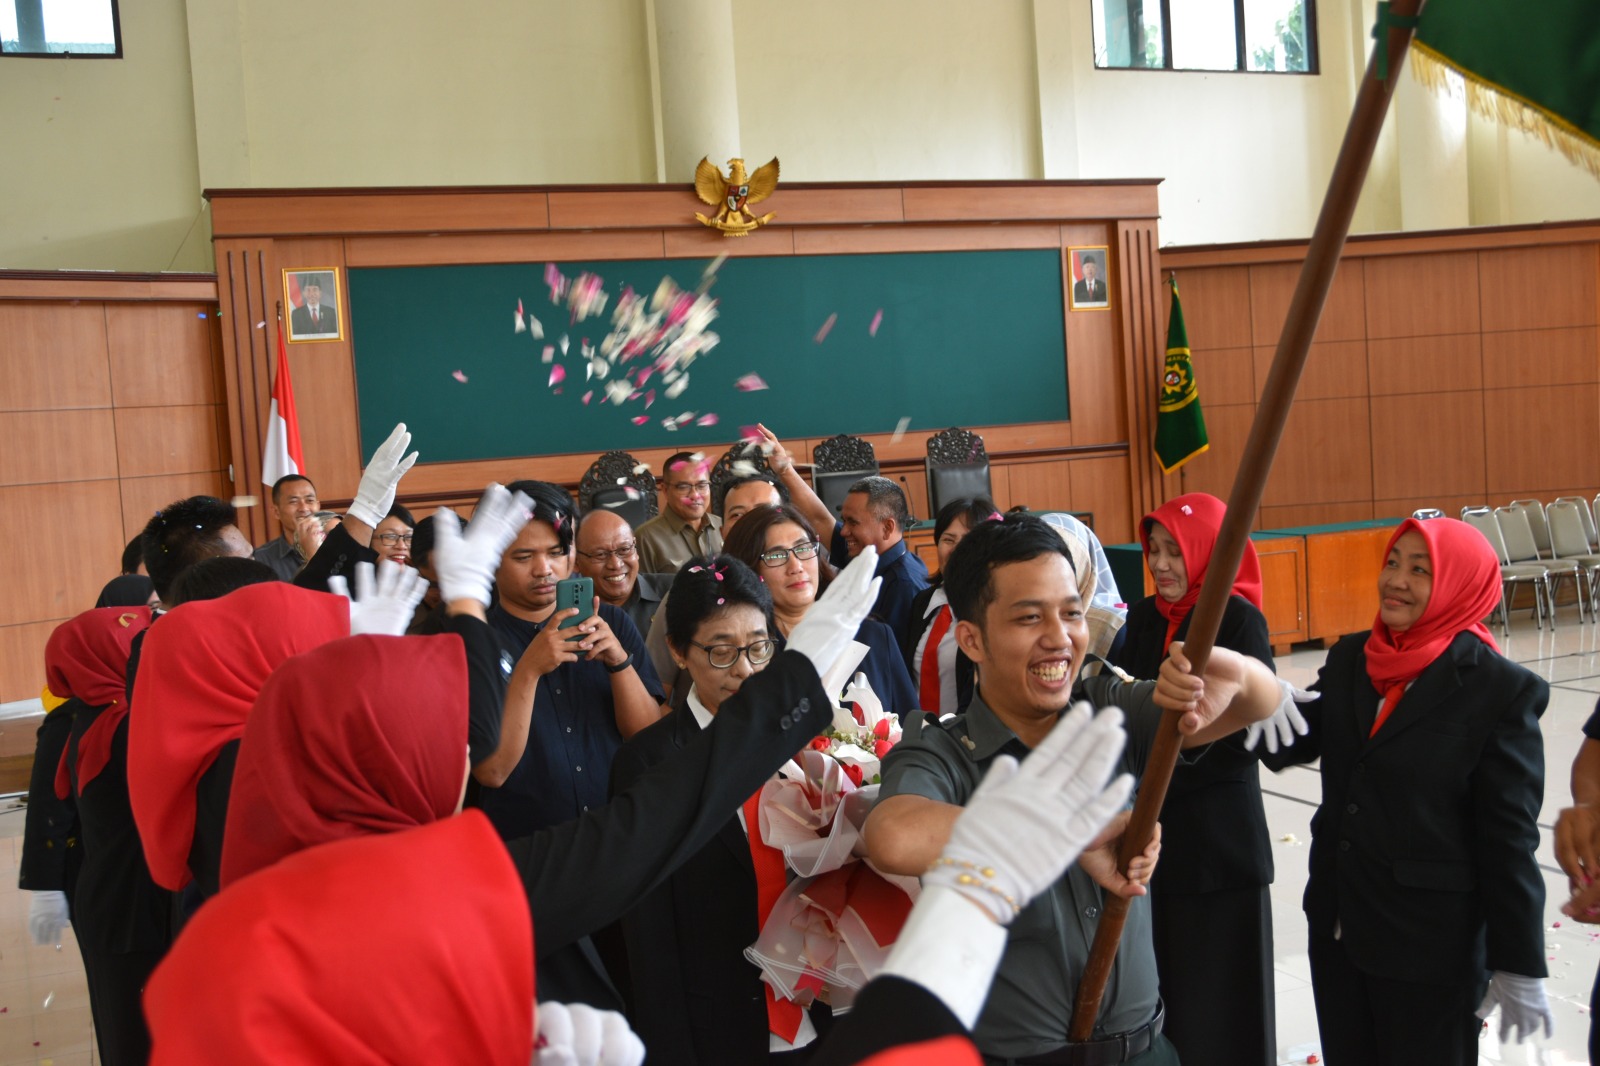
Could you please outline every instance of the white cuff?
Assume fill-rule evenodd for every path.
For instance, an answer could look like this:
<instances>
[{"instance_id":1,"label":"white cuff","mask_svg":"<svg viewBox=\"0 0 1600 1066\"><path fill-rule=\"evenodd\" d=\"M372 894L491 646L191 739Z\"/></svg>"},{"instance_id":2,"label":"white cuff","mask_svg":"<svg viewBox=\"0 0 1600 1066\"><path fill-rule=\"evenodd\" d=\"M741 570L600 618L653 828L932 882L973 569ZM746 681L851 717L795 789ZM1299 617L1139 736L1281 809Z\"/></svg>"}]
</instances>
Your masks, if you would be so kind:
<instances>
[{"instance_id":1,"label":"white cuff","mask_svg":"<svg viewBox=\"0 0 1600 1066\"><path fill-rule=\"evenodd\" d=\"M925 885L880 974L897 976L922 986L939 998L970 1031L975 1026L1007 942L1007 929L993 921L987 912L956 890L942 885Z\"/></svg>"}]
</instances>

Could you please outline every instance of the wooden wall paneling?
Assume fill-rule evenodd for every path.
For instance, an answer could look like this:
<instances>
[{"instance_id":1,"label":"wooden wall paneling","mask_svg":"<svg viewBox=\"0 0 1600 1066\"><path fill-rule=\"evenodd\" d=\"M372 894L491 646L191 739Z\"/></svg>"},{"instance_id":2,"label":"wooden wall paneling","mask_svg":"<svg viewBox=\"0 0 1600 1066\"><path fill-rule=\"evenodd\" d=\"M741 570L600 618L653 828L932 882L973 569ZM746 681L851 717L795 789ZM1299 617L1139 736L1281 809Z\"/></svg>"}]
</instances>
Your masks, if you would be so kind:
<instances>
[{"instance_id":1,"label":"wooden wall paneling","mask_svg":"<svg viewBox=\"0 0 1600 1066\"><path fill-rule=\"evenodd\" d=\"M215 305L177 303L109 304L104 307L113 400L118 407L144 407L219 403L222 397L216 392L211 341Z\"/></svg>"},{"instance_id":2,"label":"wooden wall paneling","mask_svg":"<svg viewBox=\"0 0 1600 1066\"><path fill-rule=\"evenodd\" d=\"M1371 397L1372 491L1376 499L1401 499L1433 493L1445 496L1482 494L1486 488L1485 429L1482 394L1470 392Z\"/></svg>"},{"instance_id":3,"label":"wooden wall paneling","mask_svg":"<svg viewBox=\"0 0 1600 1066\"><path fill-rule=\"evenodd\" d=\"M112 410L105 408L0 413L0 441L4 441L4 462L0 462L0 485L43 484L107 479L118 477L118 458Z\"/></svg>"},{"instance_id":4,"label":"wooden wall paneling","mask_svg":"<svg viewBox=\"0 0 1600 1066\"><path fill-rule=\"evenodd\" d=\"M1003 508L1021 505L1033 510L1075 510L1070 463L1057 460L1011 464L1009 471L1009 501L1002 503L997 497L996 502ZM1096 511L1096 523L1100 516Z\"/></svg>"},{"instance_id":5,"label":"wooden wall paneling","mask_svg":"<svg viewBox=\"0 0 1600 1066\"><path fill-rule=\"evenodd\" d=\"M713 229L697 225L694 229L664 229L659 231L662 247L661 256L668 259L694 258L712 260L721 255L744 257L777 256L791 255L795 253L794 229L770 227L749 238L730 238Z\"/></svg>"},{"instance_id":6,"label":"wooden wall paneling","mask_svg":"<svg viewBox=\"0 0 1600 1066\"><path fill-rule=\"evenodd\" d=\"M811 227L825 223L859 225L905 221L901 190L896 187L822 187L805 188L780 185L763 211L770 210L777 214L776 224Z\"/></svg>"},{"instance_id":7,"label":"wooden wall paneling","mask_svg":"<svg viewBox=\"0 0 1600 1066\"><path fill-rule=\"evenodd\" d=\"M1344 258L1369 260L1413 255L1467 251L1475 254L1488 249L1534 247L1600 243L1600 224L1593 220L1554 222L1527 225L1481 226L1444 230L1351 235L1344 248ZM1165 253L1173 265L1178 268L1299 261L1304 259L1307 240L1281 240L1195 246L1170 247Z\"/></svg>"},{"instance_id":8,"label":"wooden wall paneling","mask_svg":"<svg viewBox=\"0 0 1600 1066\"><path fill-rule=\"evenodd\" d=\"M74 305L92 301L178 301L212 303L216 297L215 275L194 273L116 274L99 271L50 271L44 272L0 270L0 301L26 300L57 301Z\"/></svg>"},{"instance_id":9,"label":"wooden wall paneling","mask_svg":"<svg viewBox=\"0 0 1600 1066\"><path fill-rule=\"evenodd\" d=\"M555 229L644 228L696 225L695 212L707 212L690 183L614 192L569 190L552 190L548 193L549 213L548 228ZM783 191L780 184L780 191L761 208L761 213L775 210Z\"/></svg>"},{"instance_id":10,"label":"wooden wall paneling","mask_svg":"<svg viewBox=\"0 0 1600 1066\"><path fill-rule=\"evenodd\" d=\"M1128 440L1130 422L1124 395L1122 352L1129 350L1125 318L1134 320L1133 329L1148 329L1148 323L1130 306L1151 289L1144 275L1149 265L1140 255L1125 256L1119 248L1112 247L1104 227L1061 226L1062 267L1070 425L1074 445ZM1121 284L1109 311L1070 311L1071 275L1067 247L1088 245L1108 246L1107 279L1121 275Z\"/></svg>"},{"instance_id":11,"label":"wooden wall paneling","mask_svg":"<svg viewBox=\"0 0 1600 1066\"><path fill-rule=\"evenodd\" d=\"M1416 393L1429 394L1457 391L1479 392L1484 385L1483 337L1476 333L1456 333L1440 335L1371 340L1367 342L1368 380L1373 396Z\"/></svg>"},{"instance_id":12,"label":"wooden wall paneling","mask_svg":"<svg viewBox=\"0 0 1600 1066\"><path fill-rule=\"evenodd\" d=\"M1275 505L1367 501L1372 500L1371 430L1367 399L1298 400L1291 410L1262 500L1263 505Z\"/></svg>"},{"instance_id":13,"label":"wooden wall paneling","mask_svg":"<svg viewBox=\"0 0 1600 1066\"><path fill-rule=\"evenodd\" d=\"M220 470L226 465L218 449L215 405L119 408L114 412L121 473L127 477L135 477Z\"/></svg>"},{"instance_id":14,"label":"wooden wall paneling","mask_svg":"<svg viewBox=\"0 0 1600 1066\"><path fill-rule=\"evenodd\" d=\"M123 477L119 483L123 535L124 541L139 533L158 510L175 501L198 495L214 495L227 500L230 494L225 472L213 471L143 477ZM246 530L253 508L245 507L239 511L240 529L255 546L265 543L265 539L253 538Z\"/></svg>"},{"instance_id":15,"label":"wooden wall paneling","mask_svg":"<svg viewBox=\"0 0 1600 1066\"><path fill-rule=\"evenodd\" d=\"M1254 404L1260 393L1256 373L1256 358L1251 347L1192 349L1192 360L1203 410L1209 413L1211 407L1235 404Z\"/></svg>"},{"instance_id":16,"label":"wooden wall paneling","mask_svg":"<svg viewBox=\"0 0 1600 1066\"><path fill-rule=\"evenodd\" d=\"M1259 509L1255 528L1266 530L1297 528L1310 525L1322 525L1371 520L1375 517L1371 503L1364 500L1342 503L1287 505L1269 507L1265 506Z\"/></svg>"},{"instance_id":17,"label":"wooden wall paneling","mask_svg":"<svg viewBox=\"0 0 1600 1066\"><path fill-rule=\"evenodd\" d=\"M1296 535L1253 540L1260 564L1263 586L1263 612L1267 621L1270 639L1275 655L1287 654L1292 644L1307 639L1305 569L1303 564L1304 538Z\"/></svg>"},{"instance_id":18,"label":"wooden wall paneling","mask_svg":"<svg viewBox=\"0 0 1600 1066\"><path fill-rule=\"evenodd\" d=\"M1027 464L1019 464L991 463L991 497L997 509L1003 512L1015 505L1012 487L1014 470ZM929 515L931 519L937 515Z\"/></svg>"},{"instance_id":19,"label":"wooden wall paneling","mask_svg":"<svg viewBox=\"0 0 1600 1066\"><path fill-rule=\"evenodd\" d=\"M1302 263L1281 263L1249 267L1251 344L1275 349L1279 342L1291 300L1302 270ZM1362 340L1366 337L1364 275L1364 262L1345 259L1338 266L1313 338L1313 343Z\"/></svg>"},{"instance_id":20,"label":"wooden wall paneling","mask_svg":"<svg viewBox=\"0 0 1600 1066\"><path fill-rule=\"evenodd\" d=\"M208 190L214 238L269 238L273 236L336 235L356 233L431 232L543 229L550 223L545 192L513 189L484 190L454 189L441 191L373 190L362 192L334 190L330 196L312 193L230 194L228 190Z\"/></svg>"},{"instance_id":21,"label":"wooden wall paneling","mask_svg":"<svg viewBox=\"0 0 1600 1066\"><path fill-rule=\"evenodd\" d=\"M354 236L346 238L346 264L351 267L427 266L469 263L518 263L577 260L646 259L661 258L665 249L662 232L657 229L589 232L573 231L517 233L421 234Z\"/></svg>"},{"instance_id":22,"label":"wooden wall paneling","mask_svg":"<svg viewBox=\"0 0 1600 1066\"><path fill-rule=\"evenodd\" d=\"M1195 267L1173 272L1178 275L1180 296L1183 302L1186 328L1192 349L1196 351L1223 348L1247 348L1256 343L1251 333L1251 267ZM1162 299L1162 314L1170 314L1170 289Z\"/></svg>"},{"instance_id":23,"label":"wooden wall paneling","mask_svg":"<svg viewBox=\"0 0 1600 1066\"><path fill-rule=\"evenodd\" d=\"M1481 251L1478 256L1482 328L1486 333L1510 330L1596 325L1597 320L1596 291L1600 285L1594 244Z\"/></svg>"},{"instance_id":24,"label":"wooden wall paneling","mask_svg":"<svg viewBox=\"0 0 1600 1066\"><path fill-rule=\"evenodd\" d=\"M1478 260L1475 252L1417 255L1368 260L1364 266L1368 338L1406 337L1471 332L1480 330Z\"/></svg>"},{"instance_id":25,"label":"wooden wall paneling","mask_svg":"<svg viewBox=\"0 0 1600 1066\"><path fill-rule=\"evenodd\" d=\"M1600 331L1592 326L1518 330L1483 334L1483 386L1488 389L1510 388L1526 386L1579 384L1600 381Z\"/></svg>"},{"instance_id":26,"label":"wooden wall paneling","mask_svg":"<svg viewBox=\"0 0 1600 1066\"><path fill-rule=\"evenodd\" d=\"M1131 530L1136 519L1159 504L1165 491L1160 466L1152 450L1160 378L1164 368L1167 324L1160 317L1169 303L1162 293L1163 284L1156 224L1122 222L1116 226L1116 274L1108 263L1107 276L1119 278L1120 301L1114 309L1121 325L1114 354L1122 366L1121 439L1129 441L1127 529ZM1079 243L1076 227L1063 227L1063 235L1069 245ZM1087 430L1076 438L1078 443L1088 443L1095 438Z\"/></svg>"},{"instance_id":27,"label":"wooden wall paneling","mask_svg":"<svg viewBox=\"0 0 1600 1066\"><path fill-rule=\"evenodd\" d=\"M0 411L48 410L111 406L111 395L104 310L99 303L20 302L0 302Z\"/></svg>"},{"instance_id":28,"label":"wooden wall paneling","mask_svg":"<svg viewBox=\"0 0 1600 1066\"><path fill-rule=\"evenodd\" d=\"M865 228L857 227L833 227L797 228L791 231L794 254L845 254L1050 248L1058 247L1060 226L1048 223L990 223L914 228L889 226ZM676 235L668 233L668 248L677 246Z\"/></svg>"},{"instance_id":29,"label":"wooden wall paneling","mask_svg":"<svg viewBox=\"0 0 1600 1066\"><path fill-rule=\"evenodd\" d=\"M1600 391L1600 384L1575 385L1485 390L1486 490L1491 497L1519 494L1535 495L1558 486L1582 485L1600 487Z\"/></svg>"},{"instance_id":30,"label":"wooden wall paneling","mask_svg":"<svg viewBox=\"0 0 1600 1066\"><path fill-rule=\"evenodd\" d=\"M61 617L12 625L0 626L0 703L37 698L45 685L44 650L49 637L59 624L79 611L75 609L69 614ZM92 598L82 609L93 606ZM8 723L9 732L17 723Z\"/></svg>"},{"instance_id":31,"label":"wooden wall paneling","mask_svg":"<svg viewBox=\"0 0 1600 1066\"><path fill-rule=\"evenodd\" d=\"M956 185L911 185L903 188L904 219L908 222L968 222L976 216L995 219L1154 219L1157 215L1157 180L1108 183L998 184L975 189L969 182Z\"/></svg>"},{"instance_id":32,"label":"wooden wall paneling","mask_svg":"<svg viewBox=\"0 0 1600 1066\"><path fill-rule=\"evenodd\" d=\"M1129 472L1130 461L1126 456L1069 460L1068 464L1071 492L1071 510L1094 512L1095 532L1103 544L1127 543L1134 539L1135 522L1133 497Z\"/></svg>"},{"instance_id":33,"label":"wooden wall paneling","mask_svg":"<svg viewBox=\"0 0 1600 1066\"><path fill-rule=\"evenodd\" d=\"M1461 496L1450 496L1439 494L1425 494L1411 497L1375 500L1372 506L1372 518L1391 518L1400 519L1409 516L1418 509L1431 508L1441 510L1447 517L1458 518L1463 508L1489 505L1490 501L1484 492ZM1507 499L1496 503L1510 503ZM1593 497L1591 492L1585 498Z\"/></svg>"},{"instance_id":34,"label":"wooden wall paneling","mask_svg":"<svg viewBox=\"0 0 1600 1066\"><path fill-rule=\"evenodd\" d=\"M105 480L60 484L0 487L0 543L26 546L26 551L11 552L0 566L0 584L7 592L0 600L0 627L47 618L69 617L92 606L104 582L115 573L125 540L112 517L121 510L117 480Z\"/></svg>"},{"instance_id":35,"label":"wooden wall paneling","mask_svg":"<svg viewBox=\"0 0 1600 1066\"><path fill-rule=\"evenodd\" d=\"M1206 423L1209 445L1208 450L1183 465L1176 474L1177 486L1171 495L1193 492L1205 492L1225 500L1229 497L1255 414L1255 404L1211 405L1202 393L1201 403Z\"/></svg>"},{"instance_id":36,"label":"wooden wall paneling","mask_svg":"<svg viewBox=\"0 0 1600 1066\"><path fill-rule=\"evenodd\" d=\"M274 302L268 302L267 275L277 268L270 241L263 245L245 241L216 241L219 298L223 311L223 358L229 437L229 459L234 487L253 486L260 480L264 434L257 398L269 396L268 349L275 345L278 326ZM264 543L271 535L259 508L241 515L241 531L254 543ZM272 292L281 287L281 280L273 282Z\"/></svg>"},{"instance_id":37,"label":"wooden wall paneling","mask_svg":"<svg viewBox=\"0 0 1600 1066\"><path fill-rule=\"evenodd\" d=\"M1312 343L1294 398L1296 402L1343 397L1366 397L1369 393L1366 341L1350 341ZM1258 400L1270 371L1276 348L1262 346L1253 349L1257 394L1253 399Z\"/></svg>"}]
</instances>

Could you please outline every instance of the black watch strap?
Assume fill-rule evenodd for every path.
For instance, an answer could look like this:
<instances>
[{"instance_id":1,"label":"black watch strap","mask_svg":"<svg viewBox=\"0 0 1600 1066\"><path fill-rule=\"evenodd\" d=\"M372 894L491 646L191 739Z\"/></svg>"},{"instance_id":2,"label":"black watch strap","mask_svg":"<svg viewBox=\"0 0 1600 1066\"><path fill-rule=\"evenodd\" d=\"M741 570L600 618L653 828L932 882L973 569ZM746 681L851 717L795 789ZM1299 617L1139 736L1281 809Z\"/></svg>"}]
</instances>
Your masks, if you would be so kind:
<instances>
[{"instance_id":1,"label":"black watch strap","mask_svg":"<svg viewBox=\"0 0 1600 1066\"><path fill-rule=\"evenodd\" d=\"M614 666L607 664L605 666L606 671L610 674L614 674L621 673L634 665L634 655L630 652L626 658L620 663Z\"/></svg>"}]
</instances>

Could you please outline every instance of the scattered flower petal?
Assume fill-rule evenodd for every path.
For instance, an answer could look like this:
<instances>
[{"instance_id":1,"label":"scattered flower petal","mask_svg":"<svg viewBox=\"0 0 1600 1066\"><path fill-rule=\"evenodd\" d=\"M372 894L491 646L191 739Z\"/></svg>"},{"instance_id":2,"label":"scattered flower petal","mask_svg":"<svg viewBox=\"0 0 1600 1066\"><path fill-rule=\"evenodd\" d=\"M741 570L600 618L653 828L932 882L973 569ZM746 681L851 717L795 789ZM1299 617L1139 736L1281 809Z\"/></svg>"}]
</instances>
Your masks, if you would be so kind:
<instances>
[{"instance_id":1,"label":"scattered flower petal","mask_svg":"<svg viewBox=\"0 0 1600 1066\"><path fill-rule=\"evenodd\" d=\"M468 379L467 375L459 369L452 372L451 376L460 383L467 383Z\"/></svg>"},{"instance_id":2,"label":"scattered flower petal","mask_svg":"<svg viewBox=\"0 0 1600 1066\"><path fill-rule=\"evenodd\" d=\"M637 426L644 425L650 421L649 416L637 416L632 419L632 423Z\"/></svg>"},{"instance_id":3,"label":"scattered flower petal","mask_svg":"<svg viewBox=\"0 0 1600 1066\"><path fill-rule=\"evenodd\" d=\"M697 426L707 427L716 425L719 420L718 416L714 413L708 413L699 417L696 422Z\"/></svg>"},{"instance_id":4,"label":"scattered flower petal","mask_svg":"<svg viewBox=\"0 0 1600 1066\"><path fill-rule=\"evenodd\" d=\"M589 405L593 395L593 390L585 392L582 397L582 403L585 405Z\"/></svg>"},{"instance_id":5,"label":"scattered flower petal","mask_svg":"<svg viewBox=\"0 0 1600 1066\"><path fill-rule=\"evenodd\" d=\"M837 313L830 314L819 330L816 334L814 339L815 343L821 344L826 338L837 321Z\"/></svg>"},{"instance_id":6,"label":"scattered flower petal","mask_svg":"<svg viewBox=\"0 0 1600 1066\"><path fill-rule=\"evenodd\" d=\"M891 443L897 443L903 438L911 422L910 416L905 416L898 420L896 427L891 437Z\"/></svg>"},{"instance_id":7,"label":"scattered flower petal","mask_svg":"<svg viewBox=\"0 0 1600 1066\"><path fill-rule=\"evenodd\" d=\"M749 392L767 390L770 386L757 374L751 373L742 376L735 381L735 388L742 392Z\"/></svg>"},{"instance_id":8,"label":"scattered flower petal","mask_svg":"<svg viewBox=\"0 0 1600 1066\"><path fill-rule=\"evenodd\" d=\"M881 308L876 311L869 327L869 336L875 337L881 325L883 318L883 312Z\"/></svg>"},{"instance_id":9,"label":"scattered flower petal","mask_svg":"<svg viewBox=\"0 0 1600 1066\"><path fill-rule=\"evenodd\" d=\"M765 439L758 426L752 425L740 426L739 437L739 441L746 443L758 443Z\"/></svg>"},{"instance_id":10,"label":"scattered flower petal","mask_svg":"<svg viewBox=\"0 0 1600 1066\"><path fill-rule=\"evenodd\" d=\"M553 387L563 381L566 376L566 370L564 366L559 364L552 365L549 380L549 385Z\"/></svg>"}]
</instances>

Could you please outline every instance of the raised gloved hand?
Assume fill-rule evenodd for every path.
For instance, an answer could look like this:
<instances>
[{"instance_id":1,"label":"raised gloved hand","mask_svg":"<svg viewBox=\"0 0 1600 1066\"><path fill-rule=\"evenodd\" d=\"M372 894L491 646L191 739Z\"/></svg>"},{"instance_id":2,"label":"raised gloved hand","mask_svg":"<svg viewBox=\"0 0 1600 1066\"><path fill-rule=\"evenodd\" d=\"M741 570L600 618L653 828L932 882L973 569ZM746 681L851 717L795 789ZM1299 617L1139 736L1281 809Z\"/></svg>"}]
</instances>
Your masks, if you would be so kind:
<instances>
[{"instance_id":1,"label":"raised gloved hand","mask_svg":"<svg viewBox=\"0 0 1600 1066\"><path fill-rule=\"evenodd\" d=\"M787 642L787 649L799 652L809 659L820 676L824 676L848 645L876 602L882 580L873 576L877 565L877 551L868 545L838 575L821 598L815 601L792 631Z\"/></svg>"},{"instance_id":2,"label":"raised gloved hand","mask_svg":"<svg viewBox=\"0 0 1600 1066\"><path fill-rule=\"evenodd\" d=\"M1319 698L1320 694L1302 690L1279 678L1282 697L1279 707L1270 718L1252 723L1247 729L1244 744L1245 750L1253 750L1264 736L1268 753L1275 753L1281 748L1286 749L1293 745L1296 736L1306 736L1310 727L1296 705L1310 702Z\"/></svg>"},{"instance_id":3,"label":"raised gloved hand","mask_svg":"<svg viewBox=\"0 0 1600 1066\"><path fill-rule=\"evenodd\" d=\"M363 560L355 565L355 597L351 595L346 579L341 575L328 576L327 582L331 593L345 597L349 605L351 635L404 635L428 587L428 582L415 569L384 559L379 561L375 571L372 563Z\"/></svg>"},{"instance_id":4,"label":"raised gloved hand","mask_svg":"<svg viewBox=\"0 0 1600 1066\"><path fill-rule=\"evenodd\" d=\"M548 1002L538 1004L536 1045L533 1066L640 1066L645 1056L644 1046L622 1015L577 1003L569 1005Z\"/></svg>"},{"instance_id":5,"label":"raised gloved hand","mask_svg":"<svg viewBox=\"0 0 1600 1066\"><path fill-rule=\"evenodd\" d=\"M1125 806L1134 781L1127 773L1106 784L1126 741L1121 711L1113 707L1094 714L1087 703L1079 703L1063 716L1045 740L1020 763L1008 755L998 756L957 820L939 860L922 876L923 885L947 885L986 909L1001 924L1009 923L1032 898L1053 884L1115 814Z\"/></svg>"},{"instance_id":6,"label":"raised gloved hand","mask_svg":"<svg viewBox=\"0 0 1600 1066\"><path fill-rule=\"evenodd\" d=\"M442 508L434 513L435 542L430 559L439 580L441 596L445 603L468 597L488 606L495 576L503 555L530 518L532 506L530 498L520 492L514 494L500 484L492 483L487 488L466 528L462 530L458 516L448 508Z\"/></svg>"},{"instance_id":7,"label":"raised gloved hand","mask_svg":"<svg viewBox=\"0 0 1600 1066\"><path fill-rule=\"evenodd\" d=\"M1519 975L1501 971L1493 971L1485 998L1476 1013L1479 1018L1486 1018L1497 1005L1501 1013L1499 1040L1506 1043L1510 1031L1515 1030L1517 1043L1522 1043L1530 1036L1537 1035L1541 1022L1546 1039L1553 1035L1553 1016L1546 993L1544 979Z\"/></svg>"},{"instance_id":8,"label":"raised gloved hand","mask_svg":"<svg viewBox=\"0 0 1600 1066\"><path fill-rule=\"evenodd\" d=\"M401 479L416 461L418 452L405 453L412 439L404 423L400 423L383 443L377 448L362 474L355 499L347 510L347 515L374 528L386 517L394 502L397 487Z\"/></svg>"},{"instance_id":9,"label":"raised gloved hand","mask_svg":"<svg viewBox=\"0 0 1600 1066\"><path fill-rule=\"evenodd\" d=\"M34 944L41 946L59 946L63 929L70 923L67 899L64 892L53 890L33 891L29 909L28 925L31 938Z\"/></svg>"}]
</instances>

